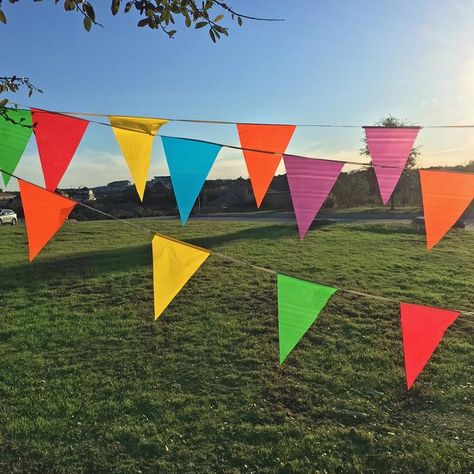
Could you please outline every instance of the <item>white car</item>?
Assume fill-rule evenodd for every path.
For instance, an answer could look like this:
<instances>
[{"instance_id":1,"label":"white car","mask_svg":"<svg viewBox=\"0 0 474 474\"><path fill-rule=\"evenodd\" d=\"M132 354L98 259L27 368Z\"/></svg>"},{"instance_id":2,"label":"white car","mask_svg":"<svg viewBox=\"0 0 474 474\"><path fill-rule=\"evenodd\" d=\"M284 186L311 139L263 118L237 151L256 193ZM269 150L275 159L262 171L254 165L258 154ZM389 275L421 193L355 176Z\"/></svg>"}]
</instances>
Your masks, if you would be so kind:
<instances>
[{"instance_id":1,"label":"white car","mask_svg":"<svg viewBox=\"0 0 474 474\"><path fill-rule=\"evenodd\" d=\"M15 225L17 224L17 215L13 210L5 209L0 209L0 226L4 224L8 224Z\"/></svg>"}]
</instances>

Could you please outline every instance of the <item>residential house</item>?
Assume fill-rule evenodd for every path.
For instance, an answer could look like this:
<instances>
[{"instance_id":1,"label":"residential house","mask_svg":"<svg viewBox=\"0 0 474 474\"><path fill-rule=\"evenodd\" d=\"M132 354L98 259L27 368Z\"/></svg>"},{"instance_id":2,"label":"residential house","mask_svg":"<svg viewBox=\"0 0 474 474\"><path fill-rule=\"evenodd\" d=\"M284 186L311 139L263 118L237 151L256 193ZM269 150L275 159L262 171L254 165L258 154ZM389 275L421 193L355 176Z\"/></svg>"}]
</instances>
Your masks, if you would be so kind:
<instances>
[{"instance_id":1,"label":"residential house","mask_svg":"<svg viewBox=\"0 0 474 474\"><path fill-rule=\"evenodd\" d=\"M81 202L93 201L96 199L93 190L86 187L81 187L79 188L74 188L64 189L58 190L61 194L73 200Z\"/></svg>"},{"instance_id":2,"label":"residential house","mask_svg":"<svg viewBox=\"0 0 474 474\"><path fill-rule=\"evenodd\" d=\"M113 193L122 192L129 190L131 183L129 180L118 180L120 181L116 181L108 183L107 186L109 193Z\"/></svg>"}]
</instances>

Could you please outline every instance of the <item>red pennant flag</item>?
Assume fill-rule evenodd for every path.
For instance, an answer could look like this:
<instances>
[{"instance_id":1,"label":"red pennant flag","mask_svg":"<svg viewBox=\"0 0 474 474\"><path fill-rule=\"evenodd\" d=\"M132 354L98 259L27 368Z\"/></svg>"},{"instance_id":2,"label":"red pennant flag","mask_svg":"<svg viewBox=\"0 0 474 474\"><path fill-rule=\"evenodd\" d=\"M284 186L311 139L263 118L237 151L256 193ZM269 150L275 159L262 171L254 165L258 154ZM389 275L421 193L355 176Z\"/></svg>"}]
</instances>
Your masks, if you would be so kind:
<instances>
[{"instance_id":1,"label":"red pennant flag","mask_svg":"<svg viewBox=\"0 0 474 474\"><path fill-rule=\"evenodd\" d=\"M77 203L67 198L61 196L45 189L19 179L18 181L24 214L28 240L29 250L29 260L31 262L51 238L55 235Z\"/></svg>"},{"instance_id":2,"label":"red pennant flag","mask_svg":"<svg viewBox=\"0 0 474 474\"><path fill-rule=\"evenodd\" d=\"M458 312L433 307L417 305L413 304L401 303L401 324L405 362L407 386L410 389L418 375L423 369L441 340L446 330L456 319L460 313Z\"/></svg>"},{"instance_id":3,"label":"red pennant flag","mask_svg":"<svg viewBox=\"0 0 474 474\"><path fill-rule=\"evenodd\" d=\"M296 127L293 125L270 125L248 124L237 124L237 127L242 148L252 149L273 152L271 153L263 153L255 151L243 150L244 156L257 205L259 208L275 174L276 170L289 143Z\"/></svg>"},{"instance_id":4,"label":"red pennant flag","mask_svg":"<svg viewBox=\"0 0 474 474\"><path fill-rule=\"evenodd\" d=\"M420 170L420 177L424 214L425 228L428 250L434 247L461 216L472 200L474 196L474 174L449 172L445 171L432 171Z\"/></svg>"},{"instance_id":5,"label":"red pennant flag","mask_svg":"<svg viewBox=\"0 0 474 474\"><path fill-rule=\"evenodd\" d=\"M32 115L32 120L36 125L34 129L37 144L46 187L49 190L54 191L57 187L63 176L84 134L89 122L86 120L48 112L36 109L31 109Z\"/></svg>"},{"instance_id":6,"label":"red pennant flag","mask_svg":"<svg viewBox=\"0 0 474 474\"><path fill-rule=\"evenodd\" d=\"M366 136L367 144L373 163L382 199L384 206L388 202L399 180L410 154L419 131L419 127L364 127Z\"/></svg>"}]
</instances>

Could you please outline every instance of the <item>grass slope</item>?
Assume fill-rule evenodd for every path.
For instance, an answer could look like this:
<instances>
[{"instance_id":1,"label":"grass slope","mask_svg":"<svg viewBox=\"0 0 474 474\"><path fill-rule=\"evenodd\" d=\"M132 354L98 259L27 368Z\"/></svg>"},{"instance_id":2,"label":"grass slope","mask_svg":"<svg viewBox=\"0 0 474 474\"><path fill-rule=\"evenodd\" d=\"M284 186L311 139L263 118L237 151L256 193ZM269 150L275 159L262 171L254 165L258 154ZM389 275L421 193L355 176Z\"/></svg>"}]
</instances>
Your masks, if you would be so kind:
<instances>
[{"instance_id":1,"label":"grass slope","mask_svg":"<svg viewBox=\"0 0 474 474\"><path fill-rule=\"evenodd\" d=\"M275 277L211 256L156 323L153 319L152 281L150 236L118 222L67 223L32 265L28 263L24 226L0 228L0 472L262 472L419 472L430 473L469 472L473 465L472 353L473 317L463 315L455 322L410 392L405 389L398 305L337 292L308 333L280 368L279 364ZM140 220L148 228L264 266L313 281L383 295L409 302L474 311L473 232L453 231L430 253L426 252L424 238L403 225L329 225L310 232L304 242L299 242L294 225L190 222L185 228L173 221Z\"/></svg>"}]
</instances>

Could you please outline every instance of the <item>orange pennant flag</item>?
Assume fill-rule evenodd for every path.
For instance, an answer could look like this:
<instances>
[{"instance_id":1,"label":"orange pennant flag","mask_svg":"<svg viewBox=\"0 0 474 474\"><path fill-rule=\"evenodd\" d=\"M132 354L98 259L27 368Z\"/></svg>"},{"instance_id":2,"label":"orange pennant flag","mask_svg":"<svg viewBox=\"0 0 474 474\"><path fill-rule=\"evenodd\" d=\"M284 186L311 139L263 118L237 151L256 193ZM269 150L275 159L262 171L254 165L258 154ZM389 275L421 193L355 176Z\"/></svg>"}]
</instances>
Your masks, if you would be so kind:
<instances>
[{"instance_id":1,"label":"orange pennant flag","mask_svg":"<svg viewBox=\"0 0 474 474\"><path fill-rule=\"evenodd\" d=\"M296 127L293 125L270 125L248 124L237 124L237 128L242 148L252 149L273 152L271 153L263 153L255 151L243 150L244 156L257 205L259 208L263 200L273 178L284 153L291 139Z\"/></svg>"},{"instance_id":2,"label":"orange pennant flag","mask_svg":"<svg viewBox=\"0 0 474 474\"><path fill-rule=\"evenodd\" d=\"M29 259L30 263L47 243L52 238L62 225L77 203L50 191L19 179L18 181L25 220L29 249Z\"/></svg>"},{"instance_id":3,"label":"orange pennant flag","mask_svg":"<svg viewBox=\"0 0 474 474\"><path fill-rule=\"evenodd\" d=\"M456 222L467 208L471 202L474 196L474 174L443 171L434 171L420 170L420 177L424 214L425 228L428 250L433 248Z\"/></svg>"}]
</instances>

